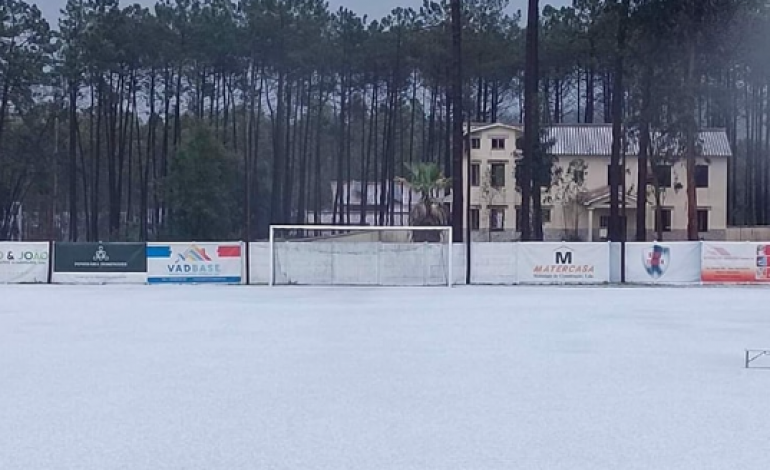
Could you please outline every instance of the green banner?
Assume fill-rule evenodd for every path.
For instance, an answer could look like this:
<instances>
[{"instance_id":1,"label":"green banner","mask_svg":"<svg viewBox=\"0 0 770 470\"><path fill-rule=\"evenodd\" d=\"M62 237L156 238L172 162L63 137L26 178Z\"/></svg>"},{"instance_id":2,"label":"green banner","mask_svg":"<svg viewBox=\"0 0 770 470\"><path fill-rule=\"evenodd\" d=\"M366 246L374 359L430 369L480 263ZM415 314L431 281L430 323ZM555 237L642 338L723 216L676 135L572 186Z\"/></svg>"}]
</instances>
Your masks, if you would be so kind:
<instances>
[{"instance_id":1,"label":"green banner","mask_svg":"<svg viewBox=\"0 0 770 470\"><path fill-rule=\"evenodd\" d=\"M143 273L147 271L146 245L142 243L56 243L54 247L54 271L62 273Z\"/></svg>"}]
</instances>

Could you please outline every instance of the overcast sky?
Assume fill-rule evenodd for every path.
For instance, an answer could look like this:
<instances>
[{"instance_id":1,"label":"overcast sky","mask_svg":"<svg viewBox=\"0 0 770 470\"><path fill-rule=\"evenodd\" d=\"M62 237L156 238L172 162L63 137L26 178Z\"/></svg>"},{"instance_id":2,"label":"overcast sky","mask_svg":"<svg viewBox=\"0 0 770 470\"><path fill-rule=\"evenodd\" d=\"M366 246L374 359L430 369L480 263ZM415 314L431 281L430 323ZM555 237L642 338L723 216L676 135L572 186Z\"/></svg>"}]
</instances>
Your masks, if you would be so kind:
<instances>
[{"instance_id":1,"label":"overcast sky","mask_svg":"<svg viewBox=\"0 0 770 470\"><path fill-rule=\"evenodd\" d=\"M416 8L422 5L422 0L328 0L331 11L336 11L340 6L344 6L354 11L360 15L368 15L371 19L375 19L383 17L393 9L397 7L411 7ZM64 6L67 0L27 0L31 3L36 3L52 26L56 26L58 21L59 12ZM525 11L527 0L510 0L512 11L520 10ZM154 4L155 0L119 0L122 6L134 3L139 3L146 6L150 6ZM571 0L541 0L541 5L550 4L556 6L563 6L571 3Z\"/></svg>"}]
</instances>

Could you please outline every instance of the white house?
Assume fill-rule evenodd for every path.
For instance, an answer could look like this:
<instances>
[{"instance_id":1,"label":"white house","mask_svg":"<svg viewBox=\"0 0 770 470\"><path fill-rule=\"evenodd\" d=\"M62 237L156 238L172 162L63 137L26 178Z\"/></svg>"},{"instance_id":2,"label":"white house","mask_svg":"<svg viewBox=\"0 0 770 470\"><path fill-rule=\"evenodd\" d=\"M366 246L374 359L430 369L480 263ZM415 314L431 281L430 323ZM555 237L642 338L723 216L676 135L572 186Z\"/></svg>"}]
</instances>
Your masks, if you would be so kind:
<instances>
[{"instance_id":1,"label":"white house","mask_svg":"<svg viewBox=\"0 0 770 470\"><path fill-rule=\"evenodd\" d=\"M380 182L370 181L365 184L360 181L342 182L341 187L342 191L340 199L337 198L338 190L337 181L330 181L332 200L338 200L338 207L336 213L332 207L323 209L317 216L313 211L307 211L305 219L307 224L331 225L337 223L348 224L348 211L349 215L349 225L380 225L379 221L382 214L387 225L404 226L409 225L409 213L412 207L420 201L420 195L402 184L395 182L385 188L386 200L391 199L391 206L381 204L382 186Z\"/></svg>"}]
</instances>

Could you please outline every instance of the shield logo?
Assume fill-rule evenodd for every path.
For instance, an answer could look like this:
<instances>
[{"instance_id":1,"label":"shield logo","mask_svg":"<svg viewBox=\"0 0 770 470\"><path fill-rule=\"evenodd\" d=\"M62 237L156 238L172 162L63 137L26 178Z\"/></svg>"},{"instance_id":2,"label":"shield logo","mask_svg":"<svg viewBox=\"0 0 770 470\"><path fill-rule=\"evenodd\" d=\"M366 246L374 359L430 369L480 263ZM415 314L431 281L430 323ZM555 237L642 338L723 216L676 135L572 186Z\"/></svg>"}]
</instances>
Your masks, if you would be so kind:
<instances>
[{"instance_id":1,"label":"shield logo","mask_svg":"<svg viewBox=\"0 0 770 470\"><path fill-rule=\"evenodd\" d=\"M661 278L667 270L670 264L670 248L659 245L654 245L650 248L644 249L642 252L642 262L649 276L655 279Z\"/></svg>"}]
</instances>

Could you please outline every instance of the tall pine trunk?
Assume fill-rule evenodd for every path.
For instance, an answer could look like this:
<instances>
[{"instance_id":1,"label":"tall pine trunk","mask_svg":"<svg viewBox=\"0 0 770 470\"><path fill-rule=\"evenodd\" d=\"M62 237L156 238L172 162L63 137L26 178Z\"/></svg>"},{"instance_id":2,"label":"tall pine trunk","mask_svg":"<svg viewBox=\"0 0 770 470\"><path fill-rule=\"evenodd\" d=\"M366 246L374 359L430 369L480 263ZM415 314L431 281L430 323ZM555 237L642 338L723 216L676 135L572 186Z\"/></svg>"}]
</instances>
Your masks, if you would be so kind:
<instances>
[{"instance_id":1,"label":"tall pine trunk","mask_svg":"<svg viewBox=\"0 0 770 470\"><path fill-rule=\"evenodd\" d=\"M686 169L687 213L688 217L687 232L688 240L696 242L699 238L697 210L698 210L697 193L695 177L698 124L695 117L696 107L696 93L695 89L696 73L696 41L695 37L691 35L689 40L688 49L688 63L686 80L688 108L686 118L688 122L686 133Z\"/></svg>"},{"instance_id":2,"label":"tall pine trunk","mask_svg":"<svg viewBox=\"0 0 770 470\"><path fill-rule=\"evenodd\" d=\"M613 135L610 168L610 206L609 237L611 241L620 241L625 239L626 235L620 215L620 190L622 186L622 180L626 177L622 173L621 158L623 135L623 100L624 96L623 87L624 61L627 19L630 0L623 0L620 6L618 21L616 52L613 79L612 108L612 131Z\"/></svg>"},{"instance_id":3,"label":"tall pine trunk","mask_svg":"<svg viewBox=\"0 0 770 470\"><path fill-rule=\"evenodd\" d=\"M462 9L460 0L453 0L451 4L452 32L452 105L453 112L452 121L452 218L453 242L461 242L463 238L464 199L463 194L463 127L464 123L463 114L463 102L462 35Z\"/></svg>"},{"instance_id":4,"label":"tall pine trunk","mask_svg":"<svg viewBox=\"0 0 770 470\"><path fill-rule=\"evenodd\" d=\"M524 150L524 158L522 165L520 186L522 191L521 214L520 220L521 226L521 237L523 241L530 241L538 238L533 232L532 202L540 197L537 159L537 150L539 139L539 46L539 0L529 0L528 9L528 18L526 36L526 57L524 111L525 117Z\"/></svg>"},{"instance_id":5,"label":"tall pine trunk","mask_svg":"<svg viewBox=\"0 0 770 470\"><path fill-rule=\"evenodd\" d=\"M639 143L637 191L636 222L636 240L640 242L646 241L647 232L646 223L648 175L647 171L648 167L650 148L650 115L652 95L652 75L653 71L651 66L647 66L643 72L642 85L642 98L641 121Z\"/></svg>"},{"instance_id":6,"label":"tall pine trunk","mask_svg":"<svg viewBox=\"0 0 770 470\"><path fill-rule=\"evenodd\" d=\"M69 240L73 242L78 240L78 224L77 201L77 129L78 125L77 110L78 84L74 81L69 82L69 146L68 157L69 163L68 167L69 197Z\"/></svg>"}]
</instances>

